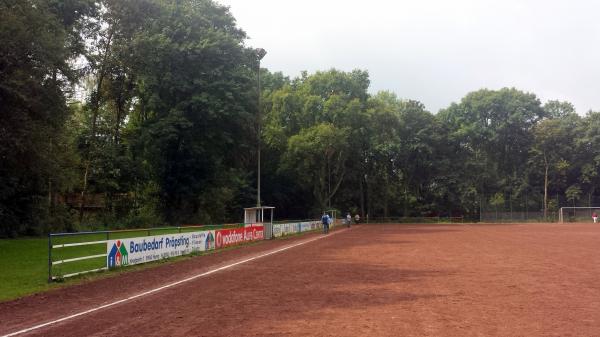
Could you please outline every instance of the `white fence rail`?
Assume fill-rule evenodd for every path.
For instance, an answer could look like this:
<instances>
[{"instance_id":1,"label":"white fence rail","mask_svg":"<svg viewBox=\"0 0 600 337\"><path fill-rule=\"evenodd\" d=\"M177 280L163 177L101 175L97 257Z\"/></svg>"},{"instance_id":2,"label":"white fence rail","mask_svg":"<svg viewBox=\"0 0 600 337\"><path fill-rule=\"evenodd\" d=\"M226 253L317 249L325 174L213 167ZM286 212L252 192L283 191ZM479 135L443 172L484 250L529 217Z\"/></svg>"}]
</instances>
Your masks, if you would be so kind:
<instances>
[{"instance_id":1,"label":"white fence rail","mask_svg":"<svg viewBox=\"0 0 600 337\"><path fill-rule=\"evenodd\" d=\"M68 233L54 233L48 235L48 282L79 275L130 265L149 262L192 253L212 250L251 241L264 239L263 226L258 224L245 225L241 224L224 225L190 226L146 229Z\"/></svg>"}]
</instances>

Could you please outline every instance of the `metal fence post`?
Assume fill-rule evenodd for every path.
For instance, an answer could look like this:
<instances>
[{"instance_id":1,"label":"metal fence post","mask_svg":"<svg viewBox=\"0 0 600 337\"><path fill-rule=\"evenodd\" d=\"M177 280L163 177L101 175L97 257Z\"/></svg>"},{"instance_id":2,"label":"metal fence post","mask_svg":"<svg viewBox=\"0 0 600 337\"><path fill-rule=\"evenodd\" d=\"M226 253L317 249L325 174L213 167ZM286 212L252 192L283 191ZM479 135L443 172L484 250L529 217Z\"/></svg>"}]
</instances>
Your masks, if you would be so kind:
<instances>
[{"instance_id":1,"label":"metal fence post","mask_svg":"<svg viewBox=\"0 0 600 337\"><path fill-rule=\"evenodd\" d=\"M49 233L48 236L48 281L49 283L52 282L52 250L51 233Z\"/></svg>"}]
</instances>

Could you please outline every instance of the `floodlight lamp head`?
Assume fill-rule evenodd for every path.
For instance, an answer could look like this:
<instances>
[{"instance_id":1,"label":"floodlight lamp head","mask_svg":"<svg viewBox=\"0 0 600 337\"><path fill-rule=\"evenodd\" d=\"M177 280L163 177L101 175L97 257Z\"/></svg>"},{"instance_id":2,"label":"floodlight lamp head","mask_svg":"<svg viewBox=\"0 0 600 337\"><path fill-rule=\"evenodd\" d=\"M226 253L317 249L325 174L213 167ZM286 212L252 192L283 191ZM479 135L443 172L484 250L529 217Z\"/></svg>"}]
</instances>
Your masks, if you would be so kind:
<instances>
[{"instance_id":1,"label":"floodlight lamp head","mask_svg":"<svg viewBox=\"0 0 600 337\"><path fill-rule=\"evenodd\" d=\"M257 48L256 50L255 48L255 53L259 61L262 60L267 53L265 49L261 48Z\"/></svg>"}]
</instances>

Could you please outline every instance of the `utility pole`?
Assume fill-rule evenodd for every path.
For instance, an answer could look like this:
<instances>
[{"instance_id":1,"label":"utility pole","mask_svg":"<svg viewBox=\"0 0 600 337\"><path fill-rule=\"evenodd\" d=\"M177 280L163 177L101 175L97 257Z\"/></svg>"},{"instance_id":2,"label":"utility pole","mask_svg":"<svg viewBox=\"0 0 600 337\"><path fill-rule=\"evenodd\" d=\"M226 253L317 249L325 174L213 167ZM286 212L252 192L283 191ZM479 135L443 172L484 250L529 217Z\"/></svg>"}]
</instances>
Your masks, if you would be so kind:
<instances>
[{"instance_id":1,"label":"utility pole","mask_svg":"<svg viewBox=\"0 0 600 337\"><path fill-rule=\"evenodd\" d=\"M261 207L261 198L260 194L261 190L261 125L262 121L261 112L261 100L260 71L260 62L262 58L266 55L266 51L261 48L256 48L255 53L258 61L257 76L257 89L258 87L257 96L257 159L258 163L257 174L257 207Z\"/></svg>"}]
</instances>

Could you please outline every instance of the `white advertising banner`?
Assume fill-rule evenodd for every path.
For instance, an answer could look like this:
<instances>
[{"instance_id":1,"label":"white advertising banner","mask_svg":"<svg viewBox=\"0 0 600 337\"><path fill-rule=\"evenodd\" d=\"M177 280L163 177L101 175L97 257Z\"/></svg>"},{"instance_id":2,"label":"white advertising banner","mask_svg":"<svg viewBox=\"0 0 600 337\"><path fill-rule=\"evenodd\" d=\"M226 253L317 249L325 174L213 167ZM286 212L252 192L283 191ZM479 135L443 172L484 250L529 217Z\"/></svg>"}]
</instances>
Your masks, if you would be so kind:
<instances>
[{"instance_id":1,"label":"white advertising banner","mask_svg":"<svg viewBox=\"0 0 600 337\"><path fill-rule=\"evenodd\" d=\"M319 229L317 228L321 228L321 222L319 221L312 221L310 222L304 222L300 223L300 228L301 232L309 231Z\"/></svg>"},{"instance_id":2,"label":"white advertising banner","mask_svg":"<svg viewBox=\"0 0 600 337\"><path fill-rule=\"evenodd\" d=\"M201 231L199 232L193 232L141 237L110 240L107 243L107 267L110 268L143 263L192 253L193 252L211 250L215 249L215 231Z\"/></svg>"},{"instance_id":3,"label":"white advertising banner","mask_svg":"<svg viewBox=\"0 0 600 337\"><path fill-rule=\"evenodd\" d=\"M279 237L291 234L297 233L314 230L321 228L321 225L320 221L307 221L309 222L289 223L273 224L273 237Z\"/></svg>"}]
</instances>

